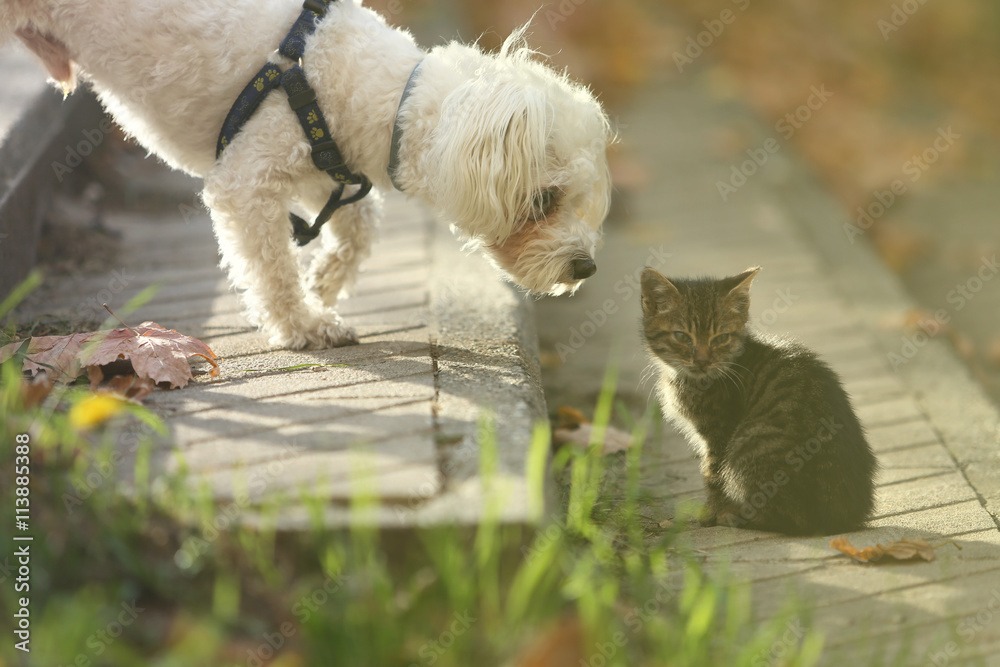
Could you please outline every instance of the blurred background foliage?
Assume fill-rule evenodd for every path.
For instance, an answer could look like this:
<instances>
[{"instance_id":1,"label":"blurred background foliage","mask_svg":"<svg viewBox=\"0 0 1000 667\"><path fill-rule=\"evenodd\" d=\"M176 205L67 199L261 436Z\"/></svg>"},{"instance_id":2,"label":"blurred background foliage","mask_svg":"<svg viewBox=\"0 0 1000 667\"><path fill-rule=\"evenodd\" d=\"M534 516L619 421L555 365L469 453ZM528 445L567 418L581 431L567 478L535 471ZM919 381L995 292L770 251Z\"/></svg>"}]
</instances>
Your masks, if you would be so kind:
<instances>
[{"instance_id":1,"label":"blurred background foliage","mask_svg":"<svg viewBox=\"0 0 1000 667\"><path fill-rule=\"evenodd\" d=\"M780 183L782 171L806 164L844 206L845 221L856 221L896 181L903 180L907 189L861 236L899 276L922 307L891 324L912 328L940 307L954 311L945 298L949 291L969 280L985 260L1000 252L1000 7L996 0L841 0L551 0L510 0L500 3L441 0L373 0L369 2L393 23L410 27L426 46L456 35L495 49L509 32L532 16L529 44L598 92L614 123L619 112L642 104L642 90L651 84L678 84L687 77L702 78L719 103L748 105L771 128L806 101L813 87L823 87L834 95L788 139L791 151L781 150L762 172ZM1000 280L977 294L975 307L962 309L944 331L980 381L1000 402ZM643 165L630 156L629 146L643 141L618 125L620 140L610 159L617 190L622 195L653 186ZM770 134L760 135L760 122L723 128L712 145L722 161L738 164ZM932 149L936 138L949 130L960 138L912 177L912 161ZM669 123L670 109L649 109ZM704 187L716 188L714 177Z\"/></svg>"}]
</instances>

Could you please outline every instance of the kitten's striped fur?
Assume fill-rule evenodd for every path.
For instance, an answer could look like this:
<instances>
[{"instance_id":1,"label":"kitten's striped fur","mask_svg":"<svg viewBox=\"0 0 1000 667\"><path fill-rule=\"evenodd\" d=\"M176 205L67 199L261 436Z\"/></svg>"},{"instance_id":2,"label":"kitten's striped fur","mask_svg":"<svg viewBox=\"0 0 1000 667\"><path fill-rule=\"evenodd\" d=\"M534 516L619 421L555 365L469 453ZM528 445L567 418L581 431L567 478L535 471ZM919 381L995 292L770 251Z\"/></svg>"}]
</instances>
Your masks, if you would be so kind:
<instances>
[{"instance_id":1,"label":"kitten's striped fur","mask_svg":"<svg viewBox=\"0 0 1000 667\"><path fill-rule=\"evenodd\" d=\"M759 267L725 279L674 280L647 268L642 275L643 334L659 376L656 390L665 415L679 427L700 456L709 501L701 518L702 525L724 524L794 534L830 534L860 529L871 515L877 463L837 375L811 351L794 342L748 330L750 285Z\"/></svg>"}]
</instances>

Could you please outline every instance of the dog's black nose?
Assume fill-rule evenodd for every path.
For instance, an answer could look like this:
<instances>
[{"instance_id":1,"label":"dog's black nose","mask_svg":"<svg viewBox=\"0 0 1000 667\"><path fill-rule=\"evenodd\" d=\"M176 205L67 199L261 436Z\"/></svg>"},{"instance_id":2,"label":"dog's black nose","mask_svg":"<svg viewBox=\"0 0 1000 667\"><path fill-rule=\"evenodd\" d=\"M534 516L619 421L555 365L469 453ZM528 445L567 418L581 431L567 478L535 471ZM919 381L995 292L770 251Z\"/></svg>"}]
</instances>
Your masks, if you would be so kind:
<instances>
[{"instance_id":1,"label":"dog's black nose","mask_svg":"<svg viewBox=\"0 0 1000 667\"><path fill-rule=\"evenodd\" d=\"M589 257L573 260L571 264L573 280L582 280L590 277L596 273L597 268L593 259Z\"/></svg>"}]
</instances>

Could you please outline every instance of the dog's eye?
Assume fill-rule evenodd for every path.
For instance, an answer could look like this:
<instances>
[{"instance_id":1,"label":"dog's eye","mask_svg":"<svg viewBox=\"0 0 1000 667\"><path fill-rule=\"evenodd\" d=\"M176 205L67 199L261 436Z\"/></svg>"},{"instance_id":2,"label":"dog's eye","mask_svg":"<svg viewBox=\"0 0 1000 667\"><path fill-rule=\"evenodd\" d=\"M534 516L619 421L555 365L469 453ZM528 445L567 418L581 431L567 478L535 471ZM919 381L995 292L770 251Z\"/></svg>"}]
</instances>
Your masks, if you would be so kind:
<instances>
[{"instance_id":1,"label":"dog's eye","mask_svg":"<svg viewBox=\"0 0 1000 667\"><path fill-rule=\"evenodd\" d=\"M536 221L546 217L551 214L557 200L558 191L554 188L548 188L538 192L533 196L532 203L532 216Z\"/></svg>"}]
</instances>

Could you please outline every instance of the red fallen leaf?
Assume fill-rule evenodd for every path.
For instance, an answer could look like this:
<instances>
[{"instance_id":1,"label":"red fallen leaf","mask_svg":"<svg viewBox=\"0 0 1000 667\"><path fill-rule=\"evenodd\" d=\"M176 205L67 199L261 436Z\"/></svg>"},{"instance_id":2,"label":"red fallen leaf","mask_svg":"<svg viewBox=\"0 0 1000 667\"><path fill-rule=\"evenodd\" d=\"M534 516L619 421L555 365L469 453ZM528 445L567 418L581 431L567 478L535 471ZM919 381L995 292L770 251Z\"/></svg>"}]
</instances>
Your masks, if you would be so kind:
<instances>
[{"instance_id":1,"label":"red fallen leaf","mask_svg":"<svg viewBox=\"0 0 1000 667\"><path fill-rule=\"evenodd\" d=\"M200 356L212 364L211 376L218 375L217 357L208 346L199 340L162 327L152 322L145 322L137 327L113 330L93 348L89 348L84 352L86 365L105 365L120 359L129 359L138 376L151 378L155 383L166 382L173 387L183 387L193 377L187 359L192 356Z\"/></svg>"},{"instance_id":2,"label":"red fallen leaf","mask_svg":"<svg viewBox=\"0 0 1000 667\"><path fill-rule=\"evenodd\" d=\"M218 375L217 357L208 346L199 340L162 327L152 322L146 322L137 327L108 330L63 336L34 337L29 343L23 369L33 375L43 368L57 375L61 381L72 382L85 368L92 383L99 382L98 368L122 360L129 360L138 379L149 379L155 384L166 382L173 388L183 387L193 377L187 358L199 355L212 365L211 376ZM0 347L0 362L9 358L23 345L23 341Z\"/></svg>"},{"instance_id":3,"label":"red fallen leaf","mask_svg":"<svg viewBox=\"0 0 1000 667\"><path fill-rule=\"evenodd\" d=\"M926 561L931 561L935 559L934 549L949 543L961 549L959 545L953 542L946 542L936 547L921 538L913 539L903 537L899 540L891 542L886 545L877 544L874 546L861 549L856 548L845 538L838 538L830 541L830 546L847 555L856 561L864 563L874 562L886 557L898 560L907 560L919 557Z\"/></svg>"},{"instance_id":4,"label":"red fallen leaf","mask_svg":"<svg viewBox=\"0 0 1000 667\"><path fill-rule=\"evenodd\" d=\"M45 370L62 381L71 382L81 373L81 364L78 358L81 350L91 333L78 333L67 336L43 336L31 338L26 353L23 370L34 376L40 371ZM23 340L0 348L0 362L6 361L19 349Z\"/></svg>"}]
</instances>

